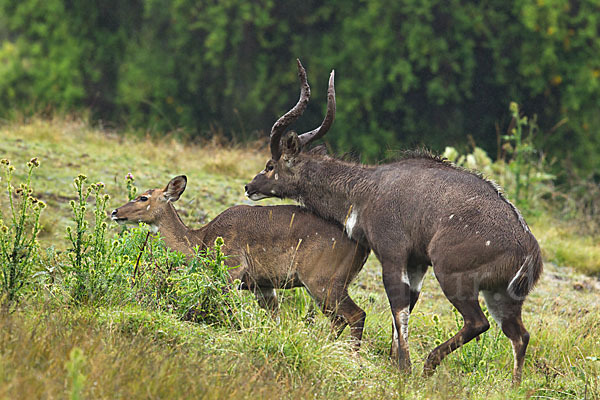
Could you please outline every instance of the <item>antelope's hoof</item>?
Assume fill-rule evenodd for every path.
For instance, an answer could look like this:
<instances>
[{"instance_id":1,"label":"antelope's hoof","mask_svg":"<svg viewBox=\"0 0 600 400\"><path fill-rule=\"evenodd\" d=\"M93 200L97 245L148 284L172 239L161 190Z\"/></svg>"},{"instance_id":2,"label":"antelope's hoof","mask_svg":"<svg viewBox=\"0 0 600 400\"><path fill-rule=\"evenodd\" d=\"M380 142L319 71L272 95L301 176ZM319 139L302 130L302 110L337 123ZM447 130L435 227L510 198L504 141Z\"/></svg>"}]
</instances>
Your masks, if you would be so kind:
<instances>
[{"instance_id":1,"label":"antelope's hoof","mask_svg":"<svg viewBox=\"0 0 600 400\"><path fill-rule=\"evenodd\" d=\"M435 362L428 358L425 362L423 369L423 371L422 376L427 378L433 375L437 366L439 365L439 362Z\"/></svg>"}]
</instances>

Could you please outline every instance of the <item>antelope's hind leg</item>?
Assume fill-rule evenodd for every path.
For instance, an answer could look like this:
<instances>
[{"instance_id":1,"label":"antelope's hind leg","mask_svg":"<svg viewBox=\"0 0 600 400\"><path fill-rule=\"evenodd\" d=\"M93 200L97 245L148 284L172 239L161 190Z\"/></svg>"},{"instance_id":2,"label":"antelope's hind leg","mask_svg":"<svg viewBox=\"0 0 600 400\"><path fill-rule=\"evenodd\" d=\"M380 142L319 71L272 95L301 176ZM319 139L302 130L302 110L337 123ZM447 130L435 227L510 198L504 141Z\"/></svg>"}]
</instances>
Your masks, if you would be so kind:
<instances>
[{"instance_id":1,"label":"antelope's hind leg","mask_svg":"<svg viewBox=\"0 0 600 400\"><path fill-rule=\"evenodd\" d=\"M360 348L366 315L365 311L356 304L349 296L346 289L343 285L339 286L333 285L309 285L306 287L313 298L320 306L324 314L328 316L332 323L332 329L338 338L348 324L351 330L350 334L356 351Z\"/></svg>"},{"instance_id":2,"label":"antelope's hind leg","mask_svg":"<svg viewBox=\"0 0 600 400\"><path fill-rule=\"evenodd\" d=\"M430 375L446 356L450 353L478 336L489 329L489 323L480 307L478 299L478 290L476 284L476 277L463 274L444 274L434 264L434 271L442 289L447 298L459 312L462 316L464 320L464 325L457 334L434 349L427 358L424 367L424 375Z\"/></svg>"},{"instance_id":3,"label":"antelope's hind leg","mask_svg":"<svg viewBox=\"0 0 600 400\"><path fill-rule=\"evenodd\" d=\"M521 380L526 351L529 341L529 334L524 325L521 318L522 300L515 300L511 298L505 290L499 290L497 291L484 291L482 292L489 311L491 315L501 328L503 332L510 340L512 345L514 361L513 374L513 384L518 385Z\"/></svg>"}]
</instances>

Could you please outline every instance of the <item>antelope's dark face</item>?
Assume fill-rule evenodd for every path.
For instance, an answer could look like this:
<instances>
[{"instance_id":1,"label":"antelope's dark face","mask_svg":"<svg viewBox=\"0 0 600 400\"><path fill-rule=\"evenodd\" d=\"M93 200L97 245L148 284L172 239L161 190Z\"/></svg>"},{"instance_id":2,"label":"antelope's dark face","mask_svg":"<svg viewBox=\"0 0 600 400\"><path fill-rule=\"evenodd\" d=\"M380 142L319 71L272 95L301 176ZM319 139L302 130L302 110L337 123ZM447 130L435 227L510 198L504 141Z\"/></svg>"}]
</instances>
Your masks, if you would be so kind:
<instances>
[{"instance_id":1,"label":"antelope's dark face","mask_svg":"<svg viewBox=\"0 0 600 400\"><path fill-rule=\"evenodd\" d=\"M307 105L310 95L310 88L307 81L306 72L298 59L298 72L301 83L301 92L299 101L293 108L277 120L271 130L270 140L271 158L267 163L264 170L257 174L254 178L245 188L247 197L255 201L270 197L276 197L281 198L286 197L295 198L295 190L301 182L301 172L305 158L311 156L300 153L307 145L325 135L333 123L335 116L335 103L334 72L332 71L329 80L328 92L327 113L321 125L312 131L298 135L293 131L282 139L282 135L286 128L301 116ZM320 152L323 150L318 148L310 152Z\"/></svg>"},{"instance_id":2,"label":"antelope's dark face","mask_svg":"<svg viewBox=\"0 0 600 400\"><path fill-rule=\"evenodd\" d=\"M252 200L255 201L270 197L284 198L285 197L294 197L292 192L299 182L300 178L300 165L302 161L300 153L300 145L298 137L295 133L291 133L286 139L282 141L282 156L277 160L271 159L267 161L265 168L253 178L251 182L245 186L246 196Z\"/></svg>"}]
</instances>

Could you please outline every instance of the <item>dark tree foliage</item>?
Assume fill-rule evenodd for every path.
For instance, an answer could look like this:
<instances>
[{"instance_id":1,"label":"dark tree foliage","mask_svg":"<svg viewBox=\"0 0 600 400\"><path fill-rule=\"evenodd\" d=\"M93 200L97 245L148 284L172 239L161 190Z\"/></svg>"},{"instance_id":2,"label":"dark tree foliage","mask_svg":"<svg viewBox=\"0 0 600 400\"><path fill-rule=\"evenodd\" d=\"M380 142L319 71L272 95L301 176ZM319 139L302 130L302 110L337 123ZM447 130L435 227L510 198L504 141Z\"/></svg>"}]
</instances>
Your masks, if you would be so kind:
<instances>
[{"instance_id":1,"label":"dark tree foliage","mask_svg":"<svg viewBox=\"0 0 600 400\"><path fill-rule=\"evenodd\" d=\"M313 92L310 108L294 128L305 131L319 124L325 109L325 96L328 72L335 67L338 105L337 120L327 139L340 150L352 149L371 159L384 157L386 150L423 144L436 150L466 144L468 135L492 154L496 154L498 132L504 133L510 115L507 109L510 100L518 101L527 115L538 114L541 131L536 143L555 157L585 170L599 168L600 136L600 7L595 0L544 0L514 1L492 0L473 2L431 0L373 1L255 0L192 1L188 0L142 0L132 1L0 0L0 115L57 110L90 109L94 117L122 125L158 132L180 129L190 135L207 135L216 129L240 140L257 131L268 131L274 120L296 102L298 92L294 58L300 57L307 68Z\"/></svg>"}]
</instances>

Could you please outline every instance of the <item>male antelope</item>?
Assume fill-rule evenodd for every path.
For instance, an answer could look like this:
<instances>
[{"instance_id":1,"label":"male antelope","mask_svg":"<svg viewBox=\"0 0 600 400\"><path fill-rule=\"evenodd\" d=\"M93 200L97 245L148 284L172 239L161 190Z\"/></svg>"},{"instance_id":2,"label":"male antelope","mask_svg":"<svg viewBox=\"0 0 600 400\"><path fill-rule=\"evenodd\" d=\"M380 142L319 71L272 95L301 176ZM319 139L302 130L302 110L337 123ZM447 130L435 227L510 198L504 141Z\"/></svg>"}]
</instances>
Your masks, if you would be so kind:
<instances>
[{"instance_id":1,"label":"male antelope","mask_svg":"<svg viewBox=\"0 0 600 400\"><path fill-rule=\"evenodd\" d=\"M382 264L384 285L393 314L394 336L391 353L397 354L400 369L410 369L408 345L408 326L409 316L418 298L425 272L430 264L445 295L464 318L464 326L456 335L433 350L426 359L423 372L430 375L446 355L489 329L489 323L479 306L478 294L481 290L490 312L512 344L514 352L513 381L520 382L529 335L521 320L522 303L542 273L542 260L538 244L518 210L503 195L496 185L477 174L457 167L439 158L423 153L414 154L400 161L386 165L370 166L344 162L325 155L300 152L310 143L324 135L332 124L335 112L334 72L330 75L327 114L321 126L313 131L300 135L293 132L282 139L283 131L303 113L310 95L305 71L298 60L301 93L299 102L273 125L270 140L271 158L264 169L246 187L246 195L253 200L271 197L296 199L321 217L343 224L349 237L371 247Z\"/></svg>"},{"instance_id":2,"label":"male antelope","mask_svg":"<svg viewBox=\"0 0 600 400\"><path fill-rule=\"evenodd\" d=\"M224 240L223 252L228 256L226 264L234 268L229 271L231 279L240 279L244 288L254 290L261 307L277 310L276 288L305 287L330 318L339 335L348 323L351 328L351 335L357 348L361 340L365 317L365 312L352 301L347 292L348 286L363 266L370 251L367 247L348 238L337 224L328 222L300 207L288 205L272 206L234 206L224 211L202 228L194 230L188 228L179 217L172 203L178 200L186 187L187 180L186 176L177 176L170 181L164 189L148 190L133 200L111 212L112 219L121 223L135 223L144 222L153 226L160 232L167 246L182 253L191 254L196 245L202 249L212 245L217 237L221 236Z\"/></svg>"}]
</instances>

